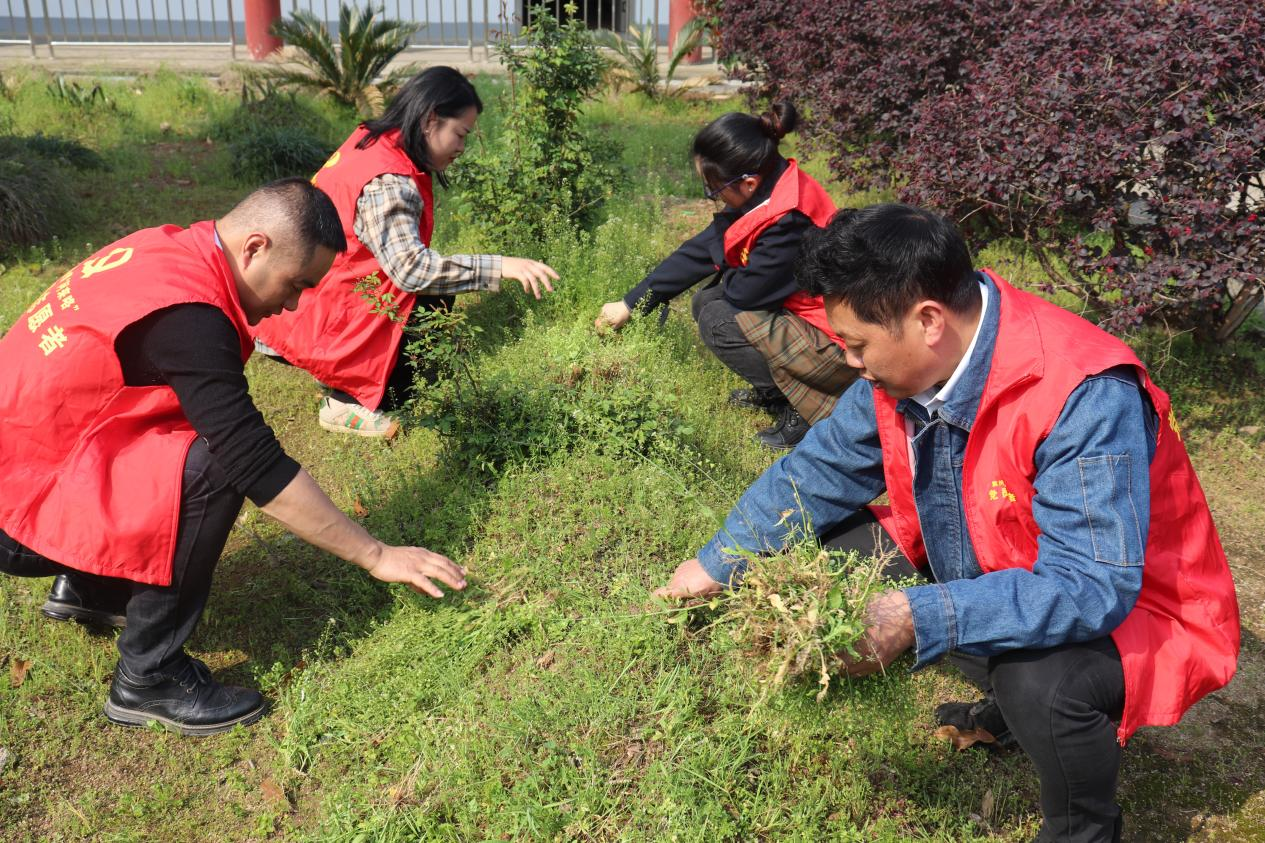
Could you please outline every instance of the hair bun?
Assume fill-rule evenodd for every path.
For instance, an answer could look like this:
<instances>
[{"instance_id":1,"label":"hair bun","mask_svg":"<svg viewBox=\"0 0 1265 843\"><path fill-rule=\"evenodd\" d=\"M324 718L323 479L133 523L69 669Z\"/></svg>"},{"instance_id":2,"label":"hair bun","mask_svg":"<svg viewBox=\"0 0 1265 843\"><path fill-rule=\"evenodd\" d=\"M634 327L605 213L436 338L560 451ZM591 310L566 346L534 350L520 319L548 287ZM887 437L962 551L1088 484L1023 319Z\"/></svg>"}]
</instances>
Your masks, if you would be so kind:
<instances>
[{"instance_id":1,"label":"hair bun","mask_svg":"<svg viewBox=\"0 0 1265 843\"><path fill-rule=\"evenodd\" d=\"M780 140L795 129L798 122L798 113L792 103L785 101L780 101L772 104L770 110L761 115L759 119L761 130L765 135L776 141Z\"/></svg>"}]
</instances>

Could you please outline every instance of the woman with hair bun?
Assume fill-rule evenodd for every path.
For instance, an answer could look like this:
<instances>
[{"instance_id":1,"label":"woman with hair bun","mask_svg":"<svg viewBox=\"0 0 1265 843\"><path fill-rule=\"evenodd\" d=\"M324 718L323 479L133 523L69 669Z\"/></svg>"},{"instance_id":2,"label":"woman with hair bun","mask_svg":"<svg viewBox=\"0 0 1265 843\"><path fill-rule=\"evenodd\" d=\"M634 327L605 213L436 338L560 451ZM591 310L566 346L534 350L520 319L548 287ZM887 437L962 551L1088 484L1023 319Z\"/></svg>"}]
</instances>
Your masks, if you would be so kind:
<instances>
[{"instance_id":1,"label":"woman with hair bun","mask_svg":"<svg viewBox=\"0 0 1265 843\"><path fill-rule=\"evenodd\" d=\"M714 279L693 297L692 312L703 342L722 362L751 385L731 392L730 404L774 411L778 422L756 434L759 442L776 449L794 448L813 423L829 414L842 391L855 379L855 372L845 364L842 341L830 330L820 297L809 296L798 289L791 270L804 233L814 227L823 227L835 213L834 203L819 184L778 151L779 140L796 127L798 116L793 104L780 101L761 117L737 111L723 115L700 130L692 143L692 156L707 198L724 204L707 228L684 243L620 300L605 304L595 324L619 330L635 311L649 312L707 278Z\"/></svg>"}]
</instances>

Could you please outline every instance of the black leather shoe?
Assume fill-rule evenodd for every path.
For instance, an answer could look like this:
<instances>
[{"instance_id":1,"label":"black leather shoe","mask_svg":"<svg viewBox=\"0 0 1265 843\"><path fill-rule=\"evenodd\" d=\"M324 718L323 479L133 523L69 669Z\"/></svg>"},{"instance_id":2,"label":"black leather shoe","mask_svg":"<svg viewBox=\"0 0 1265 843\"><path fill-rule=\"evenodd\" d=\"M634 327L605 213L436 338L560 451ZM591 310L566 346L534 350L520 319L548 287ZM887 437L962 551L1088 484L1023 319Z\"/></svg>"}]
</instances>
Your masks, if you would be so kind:
<instances>
[{"instance_id":1,"label":"black leather shoe","mask_svg":"<svg viewBox=\"0 0 1265 843\"><path fill-rule=\"evenodd\" d=\"M777 389L769 392L753 388L739 388L731 391L728 401L729 405L734 407L764 410L772 410L777 409L787 401Z\"/></svg>"},{"instance_id":2,"label":"black leather shoe","mask_svg":"<svg viewBox=\"0 0 1265 843\"><path fill-rule=\"evenodd\" d=\"M791 450L804 438L810 427L809 423L792 407L788 403L780 414L776 424L757 433L756 438L762 444L775 450Z\"/></svg>"},{"instance_id":3,"label":"black leather shoe","mask_svg":"<svg viewBox=\"0 0 1265 843\"><path fill-rule=\"evenodd\" d=\"M188 658L186 664L169 677L151 685L142 685L128 678L119 666L116 670L103 713L112 723L128 726L145 726L154 721L183 735L200 736L225 732L239 724L247 725L259 719L267 709L266 701L256 690L214 682L207 666L199 660Z\"/></svg>"},{"instance_id":4,"label":"black leather shoe","mask_svg":"<svg viewBox=\"0 0 1265 843\"><path fill-rule=\"evenodd\" d=\"M106 589L69 574L62 574L55 578L48 598L41 608L43 616L58 620L74 620L89 624L124 628L126 624L125 614L131 586L123 585L115 589Z\"/></svg>"}]
</instances>

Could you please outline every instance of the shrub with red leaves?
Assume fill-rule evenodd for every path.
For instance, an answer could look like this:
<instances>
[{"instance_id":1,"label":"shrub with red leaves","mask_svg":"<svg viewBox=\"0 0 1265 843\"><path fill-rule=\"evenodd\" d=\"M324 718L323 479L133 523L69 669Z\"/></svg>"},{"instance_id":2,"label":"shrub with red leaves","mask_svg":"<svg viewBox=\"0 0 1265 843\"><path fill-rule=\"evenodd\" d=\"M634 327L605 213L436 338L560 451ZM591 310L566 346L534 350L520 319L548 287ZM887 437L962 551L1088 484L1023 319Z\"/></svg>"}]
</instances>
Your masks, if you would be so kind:
<instances>
[{"instance_id":1,"label":"shrub with red leaves","mask_svg":"<svg viewBox=\"0 0 1265 843\"><path fill-rule=\"evenodd\" d=\"M1260 300L1265 268L1265 53L1265 5L1258 0L1060 0L1031 7L1025 24L1014 26L995 50L964 69L965 85L919 102L911 142L896 166L910 179L902 198L957 217L977 244L1009 235L1027 240L1058 285L1079 295L1109 329L1124 333L1148 321L1194 331L1203 338L1227 339Z\"/></svg>"},{"instance_id":2,"label":"shrub with red leaves","mask_svg":"<svg viewBox=\"0 0 1265 843\"><path fill-rule=\"evenodd\" d=\"M921 99L960 84L965 61L984 55L997 42L1012 19L1010 0L856 0L725 0L719 9L720 49L728 58L741 60L760 82L757 96L792 99L806 115L801 133L812 145L832 151L831 170L854 186L885 186L892 183L892 161L910 139L914 126L913 108Z\"/></svg>"}]
</instances>

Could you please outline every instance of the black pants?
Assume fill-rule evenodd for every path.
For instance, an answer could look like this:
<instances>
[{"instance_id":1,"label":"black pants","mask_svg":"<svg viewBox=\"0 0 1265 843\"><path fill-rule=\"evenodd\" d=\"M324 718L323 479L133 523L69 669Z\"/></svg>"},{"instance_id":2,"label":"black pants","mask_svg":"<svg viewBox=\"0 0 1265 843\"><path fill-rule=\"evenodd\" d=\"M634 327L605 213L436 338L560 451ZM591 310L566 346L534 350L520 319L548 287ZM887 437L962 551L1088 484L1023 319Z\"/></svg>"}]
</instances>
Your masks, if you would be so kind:
<instances>
[{"instance_id":1,"label":"black pants","mask_svg":"<svg viewBox=\"0 0 1265 843\"><path fill-rule=\"evenodd\" d=\"M769 366L763 355L748 340L736 322L736 316L740 311L724 298L721 283L713 283L694 295L691 304L692 315L698 326L700 338L722 363L749 383L755 389L765 395L781 395L775 383Z\"/></svg>"},{"instance_id":2,"label":"black pants","mask_svg":"<svg viewBox=\"0 0 1265 843\"><path fill-rule=\"evenodd\" d=\"M412 397L419 370L407 353L406 348L409 343L409 337L407 333L401 342L395 363L390 373L384 394L379 406L374 409L386 412L398 409ZM444 296L418 296L413 312L425 311L450 310L455 302L455 295ZM347 403L360 403L352 395L337 389L331 391L334 398ZM419 373L429 380L433 378L433 373L424 370Z\"/></svg>"},{"instance_id":3,"label":"black pants","mask_svg":"<svg viewBox=\"0 0 1265 843\"><path fill-rule=\"evenodd\" d=\"M205 439L197 438L189 451L183 471L181 506L171 585L156 586L78 572L37 554L0 531L0 571L18 576L41 577L69 574L87 590L122 592L127 598L127 625L117 640L121 669L128 677L142 684L158 681L178 671L187 659L183 647L200 619L210 592L213 572L244 498L229 486L222 471L210 454Z\"/></svg>"},{"instance_id":4,"label":"black pants","mask_svg":"<svg viewBox=\"0 0 1265 843\"><path fill-rule=\"evenodd\" d=\"M995 700L1013 737L1035 765L1040 780L1043 821L1038 843L1075 843L1120 840L1121 812L1115 801L1121 757L1116 731L1124 700L1124 681L1119 653L1109 636L1093 641L1038 650L1018 650L987 658L952 653L949 659L974 684ZM825 546L871 554L895 550L895 545L868 510L860 510L822 538ZM885 574L893 577L924 576L896 549L897 557L888 564Z\"/></svg>"}]
</instances>

